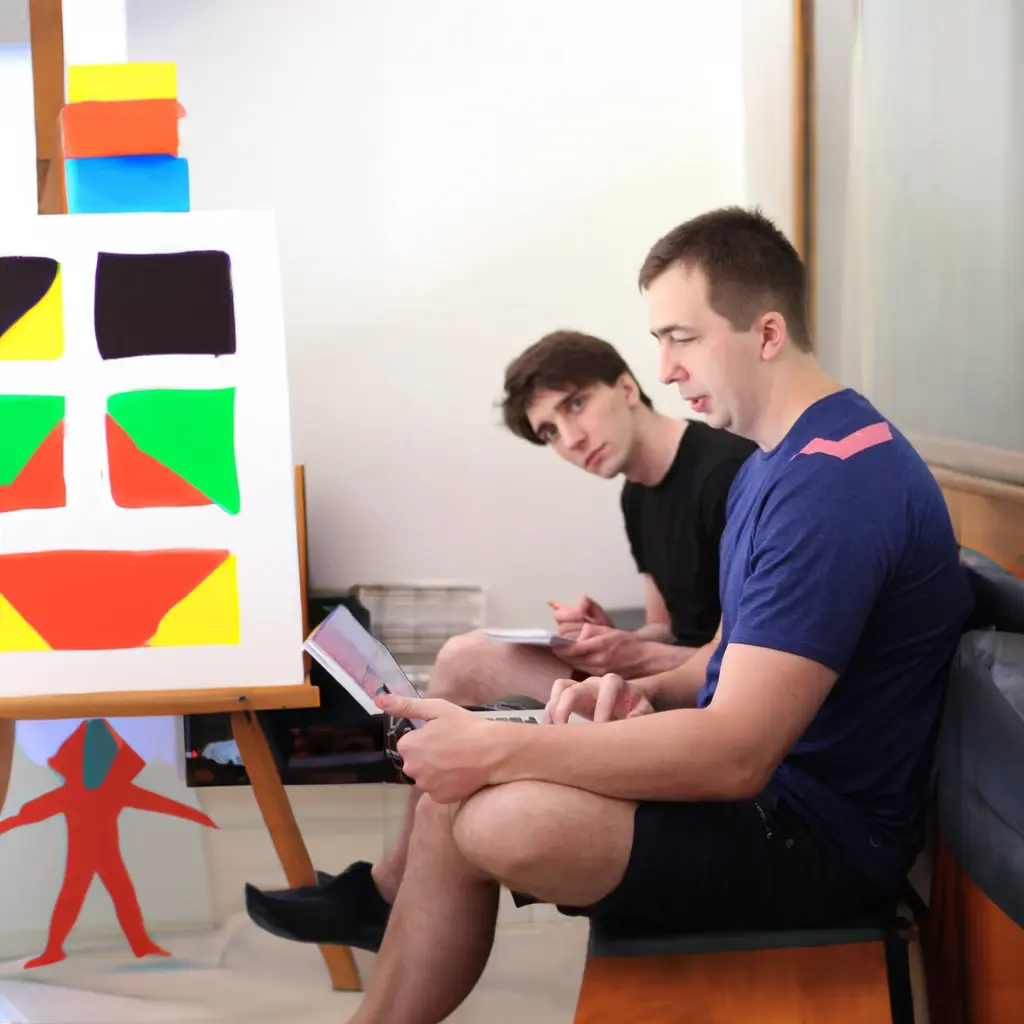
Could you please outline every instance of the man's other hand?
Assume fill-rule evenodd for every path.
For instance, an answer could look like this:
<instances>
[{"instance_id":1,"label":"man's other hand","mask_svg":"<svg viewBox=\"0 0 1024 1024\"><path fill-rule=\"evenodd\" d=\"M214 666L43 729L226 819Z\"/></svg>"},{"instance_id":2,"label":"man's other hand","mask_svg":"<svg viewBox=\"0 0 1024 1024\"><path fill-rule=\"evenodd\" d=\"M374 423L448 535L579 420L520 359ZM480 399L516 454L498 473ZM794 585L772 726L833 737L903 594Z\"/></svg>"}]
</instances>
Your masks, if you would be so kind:
<instances>
[{"instance_id":1,"label":"man's other hand","mask_svg":"<svg viewBox=\"0 0 1024 1024\"><path fill-rule=\"evenodd\" d=\"M555 680L550 698L545 710L545 720L552 724L567 724L570 714L576 714L599 723L654 713L654 708L640 689L625 680L619 675L610 673L599 677L592 677L580 682L568 679Z\"/></svg>"},{"instance_id":2,"label":"man's other hand","mask_svg":"<svg viewBox=\"0 0 1024 1024\"><path fill-rule=\"evenodd\" d=\"M584 596L574 605L563 605L553 601L549 602L552 607L558 633L575 639L586 624L612 627L613 623L603 607L588 596Z\"/></svg>"},{"instance_id":3,"label":"man's other hand","mask_svg":"<svg viewBox=\"0 0 1024 1024\"><path fill-rule=\"evenodd\" d=\"M413 699L381 694L375 701L377 707L394 717L424 720L424 725L407 733L398 741L397 749L402 758L404 774L415 781L416 785L438 803L454 803L467 798L491 783L493 770L500 761L502 723L490 721L446 700L429 698Z\"/></svg>"},{"instance_id":4,"label":"man's other hand","mask_svg":"<svg viewBox=\"0 0 1024 1024\"><path fill-rule=\"evenodd\" d=\"M642 674L646 655L645 642L631 632L600 625L584 624L572 644L561 644L552 648L552 653L576 670L596 677L611 672L627 675Z\"/></svg>"}]
</instances>

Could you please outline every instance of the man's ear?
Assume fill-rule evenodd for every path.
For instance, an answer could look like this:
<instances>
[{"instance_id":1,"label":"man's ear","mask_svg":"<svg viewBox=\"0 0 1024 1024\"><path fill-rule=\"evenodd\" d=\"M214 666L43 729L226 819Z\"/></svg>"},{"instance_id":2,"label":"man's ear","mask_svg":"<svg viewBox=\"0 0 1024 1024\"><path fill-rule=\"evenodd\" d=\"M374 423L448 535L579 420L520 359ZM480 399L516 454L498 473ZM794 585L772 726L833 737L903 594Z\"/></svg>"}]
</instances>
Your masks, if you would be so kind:
<instances>
[{"instance_id":1,"label":"man's ear","mask_svg":"<svg viewBox=\"0 0 1024 1024\"><path fill-rule=\"evenodd\" d=\"M631 408L635 408L640 402L640 387L630 372L624 372L620 377L618 381L618 386L622 389L627 401L627 405Z\"/></svg>"},{"instance_id":2,"label":"man's ear","mask_svg":"<svg viewBox=\"0 0 1024 1024\"><path fill-rule=\"evenodd\" d=\"M753 327L760 337L761 358L766 361L770 361L777 357L785 345L787 337L787 328L784 317L779 312L771 311L761 315L755 322Z\"/></svg>"}]
</instances>

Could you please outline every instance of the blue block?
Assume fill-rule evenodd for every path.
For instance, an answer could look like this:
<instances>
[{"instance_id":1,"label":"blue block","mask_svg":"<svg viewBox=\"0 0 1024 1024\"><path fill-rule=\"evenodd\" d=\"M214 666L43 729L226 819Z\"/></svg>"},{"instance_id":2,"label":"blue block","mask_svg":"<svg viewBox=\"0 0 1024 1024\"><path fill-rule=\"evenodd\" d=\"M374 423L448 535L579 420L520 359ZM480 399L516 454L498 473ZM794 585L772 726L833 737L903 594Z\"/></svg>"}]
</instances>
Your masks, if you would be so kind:
<instances>
[{"instance_id":1,"label":"blue block","mask_svg":"<svg viewBox=\"0 0 1024 1024\"><path fill-rule=\"evenodd\" d=\"M163 155L140 155L134 156L70 159L64 161L68 214L160 212L188 212L190 208L188 162L185 158Z\"/></svg>"}]
</instances>

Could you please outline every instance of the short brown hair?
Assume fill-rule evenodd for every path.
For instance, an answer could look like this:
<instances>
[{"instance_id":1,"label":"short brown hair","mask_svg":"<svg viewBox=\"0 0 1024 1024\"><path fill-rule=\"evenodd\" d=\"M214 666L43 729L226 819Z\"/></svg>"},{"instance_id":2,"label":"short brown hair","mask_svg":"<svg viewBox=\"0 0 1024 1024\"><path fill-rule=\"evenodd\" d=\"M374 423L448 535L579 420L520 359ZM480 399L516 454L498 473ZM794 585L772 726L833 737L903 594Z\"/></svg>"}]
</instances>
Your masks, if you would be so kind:
<instances>
[{"instance_id":1,"label":"short brown hair","mask_svg":"<svg viewBox=\"0 0 1024 1024\"><path fill-rule=\"evenodd\" d=\"M599 383L613 386L624 373L634 376L622 356L610 343L584 333L560 329L545 336L528 348L507 366L505 374L505 394L502 404L504 423L513 434L539 446L545 443L534 431L527 416L527 409L538 391L580 389ZM652 408L651 400L638 385L640 399L648 408Z\"/></svg>"},{"instance_id":2,"label":"short brown hair","mask_svg":"<svg viewBox=\"0 0 1024 1024\"><path fill-rule=\"evenodd\" d=\"M639 273L639 285L643 291L671 267L679 265L700 270L707 279L709 303L716 313L728 319L736 330L748 330L756 316L773 308L783 315L794 343L803 352L813 351L808 322L806 270L800 256L787 238L760 209L750 211L737 207L728 207L705 213L680 225L656 242L648 254Z\"/></svg>"}]
</instances>

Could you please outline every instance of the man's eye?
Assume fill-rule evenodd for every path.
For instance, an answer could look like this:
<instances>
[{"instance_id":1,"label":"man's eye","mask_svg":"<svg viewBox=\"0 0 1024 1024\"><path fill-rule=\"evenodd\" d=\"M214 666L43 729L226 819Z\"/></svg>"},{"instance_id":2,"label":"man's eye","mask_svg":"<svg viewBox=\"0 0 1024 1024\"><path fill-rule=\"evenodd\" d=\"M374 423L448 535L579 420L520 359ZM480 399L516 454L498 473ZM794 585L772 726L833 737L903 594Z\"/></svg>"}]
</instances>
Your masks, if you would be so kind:
<instances>
[{"instance_id":1,"label":"man's eye","mask_svg":"<svg viewBox=\"0 0 1024 1024\"><path fill-rule=\"evenodd\" d=\"M574 396L570 403L570 407L574 409L579 409L584 405L585 401L584 396Z\"/></svg>"}]
</instances>

